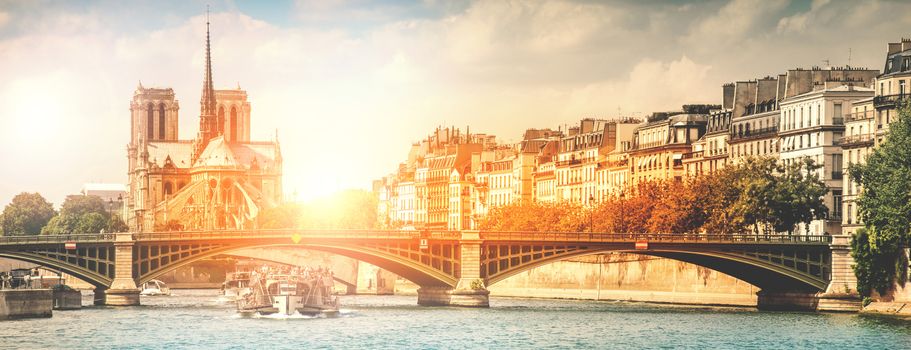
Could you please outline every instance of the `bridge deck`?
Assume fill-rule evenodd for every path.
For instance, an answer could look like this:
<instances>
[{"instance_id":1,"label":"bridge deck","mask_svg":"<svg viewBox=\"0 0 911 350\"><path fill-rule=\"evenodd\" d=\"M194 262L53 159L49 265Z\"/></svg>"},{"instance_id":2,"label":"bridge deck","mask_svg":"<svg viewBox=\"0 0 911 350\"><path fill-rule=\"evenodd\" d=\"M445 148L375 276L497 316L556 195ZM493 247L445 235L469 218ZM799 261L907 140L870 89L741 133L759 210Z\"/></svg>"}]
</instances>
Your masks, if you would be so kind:
<instances>
[{"instance_id":1,"label":"bridge deck","mask_svg":"<svg viewBox=\"0 0 911 350\"><path fill-rule=\"evenodd\" d=\"M526 232L480 231L480 239L486 241L549 242L612 243L645 241L649 242L708 244L730 243L743 244L825 245L831 244L833 238L828 235L765 235L743 234L689 234L651 233L645 234L631 233L573 232ZM306 239L320 238L329 239L369 239L414 240L423 239L446 240L459 240L462 234L457 231L404 231L382 230L241 230L239 231L190 231L133 233L133 239L137 241L191 241L211 239L266 239L273 238ZM9 246L43 244L63 244L68 242L83 243L103 243L114 242L115 233L99 234L46 235L26 236L8 236L0 237L0 246Z\"/></svg>"}]
</instances>

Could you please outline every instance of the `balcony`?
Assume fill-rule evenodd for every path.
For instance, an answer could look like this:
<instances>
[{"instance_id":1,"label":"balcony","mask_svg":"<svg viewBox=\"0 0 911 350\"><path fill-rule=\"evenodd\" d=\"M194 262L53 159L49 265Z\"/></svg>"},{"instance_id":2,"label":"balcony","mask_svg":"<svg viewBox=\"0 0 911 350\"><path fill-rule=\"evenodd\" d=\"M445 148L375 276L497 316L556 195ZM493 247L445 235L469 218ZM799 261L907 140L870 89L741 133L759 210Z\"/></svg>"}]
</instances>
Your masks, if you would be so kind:
<instances>
[{"instance_id":1,"label":"balcony","mask_svg":"<svg viewBox=\"0 0 911 350\"><path fill-rule=\"evenodd\" d=\"M844 118L844 122L849 122L863 120L871 119L874 117L874 113L873 109L868 111L865 111L846 114Z\"/></svg>"},{"instance_id":2,"label":"balcony","mask_svg":"<svg viewBox=\"0 0 911 350\"><path fill-rule=\"evenodd\" d=\"M592 163L596 161L596 159L594 158L588 157L590 158L580 158L561 161L556 161L555 163L555 167L561 167L577 165L584 164Z\"/></svg>"},{"instance_id":3,"label":"balcony","mask_svg":"<svg viewBox=\"0 0 911 350\"><path fill-rule=\"evenodd\" d=\"M766 137L771 136L777 134L779 129L778 126L771 126L773 127L760 128L762 129L747 130L742 133L733 133L732 131L731 138L733 140L746 140Z\"/></svg>"},{"instance_id":4,"label":"balcony","mask_svg":"<svg viewBox=\"0 0 911 350\"><path fill-rule=\"evenodd\" d=\"M638 143L638 142L633 145L633 149L635 150L644 149L662 146L668 144L667 142L663 141L654 141L656 142Z\"/></svg>"},{"instance_id":5,"label":"balcony","mask_svg":"<svg viewBox=\"0 0 911 350\"><path fill-rule=\"evenodd\" d=\"M702 158L704 154L704 151L695 151L693 152L684 153L682 156L682 160L695 159Z\"/></svg>"},{"instance_id":6,"label":"balcony","mask_svg":"<svg viewBox=\"0 0 911 350\"><path fill-rule=\"evenodd\" d=\"M874 99L874 107L877 109L890 108L894 108L903 102L908 98L908 94L895 94L891 95L875 96Z\"/></svg>"},{"instance_id":7,"label":"balcony","mask_svg":"<svg viewBox=\"0 0 911 350\"><path fill-rule=\"evenodd\" d=\"M609 161L605 163L606 168L621 167L626 167L628 164L628 159L620 159L622 160L613 161Z\"/></svg>"},{"instance_id":8,"label":"balcony","mask_svg":"<svg viewBox=\"0 0 911 350\"><path fill-rule=\"evenodd\" d=\"M836 145L840 146L844 148L855 147L872 146L874 142L874 134L861 134L859 135L855 135L843 137L836 141Z\"/></svg>"}]
</instances>

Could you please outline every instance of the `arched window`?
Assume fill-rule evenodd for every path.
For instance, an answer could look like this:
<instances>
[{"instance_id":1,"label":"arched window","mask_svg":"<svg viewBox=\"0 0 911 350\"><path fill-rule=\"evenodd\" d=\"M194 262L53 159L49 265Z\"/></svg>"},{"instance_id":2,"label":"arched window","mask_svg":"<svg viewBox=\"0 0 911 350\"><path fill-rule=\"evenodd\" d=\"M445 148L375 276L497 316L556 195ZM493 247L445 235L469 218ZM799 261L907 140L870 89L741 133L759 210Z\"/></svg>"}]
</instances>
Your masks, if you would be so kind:
<instances>
[{"instance_id":1,"label":"arched window","mask_svg":"<svg viewBox=\"0 0 911 350\"><path fill-rule=\"evenodd\" d=\"M237 112L236 107L232 107L230 114L230 138L229 136L230 141L235 141L239 138L240 132L240 127L238 123Z\"/></svg>"},{"instance_id":2,"label":"arched window","mask_svg":"<svg viewBox=\"0 0 911 350\"><path fill-rule=\"evenodd\" d=\"M165 196L169 195L173 193L173 187L171 182L168 181L164 183L163 190Z\"/></svg>"},{"instance_id":3,"label":"arched window","mask_svg":"<svg viewBox=\"0 0 911 350\"><path fill-rule=\"evenodd\" d=\"M150 102L147 107L147 132L146 137L145 135L146 140L154 140L154 105Z\"/></svg>"},{"instance_id":4,"label":"arched window","mask_svg":"<svg viewBox=\"0 0 911 350\"><path fill-rule=\"evenodd\" d=\"M165 105L164 103L160 103L159 108L159 139L165 139Z\"/></svg>"},{"instance_id":5,"label":"arched window","mask_svg":"<svg viewBox=\"0 0 911 350\"><path fill-rule=\"evenodd\" d=\"M216 129L218 134L224 134L224 126L225 114L225 110L223 105L220 105L218 109L217 116L217 125Z\"/></svg>"}]
</instances>

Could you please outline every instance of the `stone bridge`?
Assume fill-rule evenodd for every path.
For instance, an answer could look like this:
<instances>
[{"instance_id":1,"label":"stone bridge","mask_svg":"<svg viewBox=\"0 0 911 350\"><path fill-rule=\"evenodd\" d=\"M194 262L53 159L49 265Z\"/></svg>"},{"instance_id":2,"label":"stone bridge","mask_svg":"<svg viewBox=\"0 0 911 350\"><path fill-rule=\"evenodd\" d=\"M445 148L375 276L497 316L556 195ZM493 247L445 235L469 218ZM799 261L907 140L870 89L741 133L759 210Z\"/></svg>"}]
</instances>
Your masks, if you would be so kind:
<instances>
[{"instance_id":1,"label":"stone bridge","mask_svg":"<svg viewBox=\"0 0 911 350\"><path fill-rule=\"evenodd\" d=\"M140 303L137 286L173 269L216 255L248 248L275 247L294 247L337 254L370 263L397 274L419 285L418 304L426 305L488 306L488 293L486 287L515 274L546 264L572 257L613 251L642 254L679 260L716 270L760 287L759 306L764 308L835 309L854 306L857 296L851 293L854 285L853 274L848 274L851 262L847 237L792 235L637 234L538 232L334 230L246 230L242 231L114 233L104 234L0 237L0 257L23 260L66 272L95 286L98 301L110 305L136 305ZM841 305L847 299L850 306Z\"/></svg>"}]
</instances>

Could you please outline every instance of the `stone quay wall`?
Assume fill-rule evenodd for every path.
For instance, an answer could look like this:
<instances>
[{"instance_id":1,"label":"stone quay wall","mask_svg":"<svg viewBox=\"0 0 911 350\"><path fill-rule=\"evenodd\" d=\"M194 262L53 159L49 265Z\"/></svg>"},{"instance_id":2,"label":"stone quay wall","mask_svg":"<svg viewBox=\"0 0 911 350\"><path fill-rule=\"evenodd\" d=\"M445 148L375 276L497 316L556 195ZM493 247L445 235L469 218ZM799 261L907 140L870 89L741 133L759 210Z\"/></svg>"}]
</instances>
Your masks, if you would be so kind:
<instances>
[{"instance_id":1,"label":"stone quay wall","mask_svg":"<svg viewBox=\"0 0 911 350\"><path fill-rule=\"evenodd\" d=\"M24 289L22 290L0 290L0 319L34 318L35 317L51 317L54 304L52 291L49 289Z\"/></svg>"}]
</instances>

